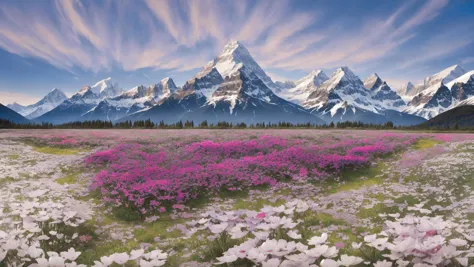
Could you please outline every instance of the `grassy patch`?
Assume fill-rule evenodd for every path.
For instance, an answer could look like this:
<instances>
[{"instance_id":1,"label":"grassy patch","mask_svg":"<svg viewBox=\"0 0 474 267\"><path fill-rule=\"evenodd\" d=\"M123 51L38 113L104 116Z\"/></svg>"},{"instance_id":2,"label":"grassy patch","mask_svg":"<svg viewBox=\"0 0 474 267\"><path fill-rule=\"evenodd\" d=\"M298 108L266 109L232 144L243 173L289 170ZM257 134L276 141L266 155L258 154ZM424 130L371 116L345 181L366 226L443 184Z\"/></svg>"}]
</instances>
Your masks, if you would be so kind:
<instances>
[{"instance_id":1,"label":"grassy patch","mask_svg":"<svg viewBox=\"0 0 474 267\"><path fill-rule=\"evenodd\" d=\"M419 139L413 146L413 148L417 150L426 149L434 147L436 145L441 144L444 142L432 139Z\"/></svg>"},{"instance_id":2,"label":"grassy patch","mask_svg":"<svg viewBox=\"0 0 474 267\"><path fill-rule=\"evenodd\" d=\"M66 148L61 148L45 146L40 147L36 146L33 146L33 150L40 153L56 155L76 155L83 152L87 152L89 150L84 149Z\"/></svg>"},{"instance_id":3,"label":"grassy patch","mask_svg":"<svg viewBox=\"0 0 474 267\"><path fill-rule=\"evenodd\" d=\"M10 154L12 155L8 155L8 158L11 160L16 160L20 157L19 156L18 154Z\"/></svg>"},{"instance_id":4,"label":"grassy patch","mask_svg":"<svg viewBox=\"0 0 474 267\"><path fill-rule=\"evenodd\" d=\"M1 178L0 181L0 186L2 186L8 183L14 182L16 180L13 178L8 176L4 178Z\"/></svg>"},{"instance_id":5,"label":"grassy patch","mask_svg":"<svg viewBox=\"0 0 474 267\"><path fill-rule=\"evenodd\" d=\"M272 202L267 199L258 198L250 201L243 199L238 199L234 205L233 208L235 210L241 209L258 210L262 209L265 206L279 206L284 204L287 202L283 199L278 199L277 201L273 202Z\"/></svg>"},{"instance_id":6,"label":"grassy patch","mask_svg":"<svg viewBox=\"0 0 474 267\"><path fill-rule=\"evenodd\" d=\"M77 183L77 174L70 173L72 174L68 174L65 176L56 180L56 182L62 185L67 184L73 184Z\"/></svg>"},{"instance_id":7,"label":"grassy patch","mask_svg":"<svg viewBox=\"0 0 474 267\"><path fill-rule=\"evenodd\" d=\"M339 181L332 180L327 182L323 187L326 186L326 192L331 194L343 191L348 191L379 184L383 181L384 176L383 172L386 167L385 162L378 162L375 166L362 168L357 170L346 170L341 173Z\"/></svg>"}]
</instances>

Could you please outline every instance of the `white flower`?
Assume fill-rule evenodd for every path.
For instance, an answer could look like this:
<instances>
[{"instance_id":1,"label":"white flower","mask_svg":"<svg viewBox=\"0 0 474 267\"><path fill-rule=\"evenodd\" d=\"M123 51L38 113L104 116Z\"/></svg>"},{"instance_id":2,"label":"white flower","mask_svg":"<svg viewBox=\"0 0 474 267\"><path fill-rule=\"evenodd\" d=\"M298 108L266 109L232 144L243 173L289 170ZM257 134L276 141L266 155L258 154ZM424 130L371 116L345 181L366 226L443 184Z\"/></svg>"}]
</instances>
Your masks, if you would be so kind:
<instances>
[{"instance_id":1,"label":"white flower","mask_svg":"<svg viewBox=\"0 0 474 267\"><path fill-rule=\"evenodd\" d=\"M362 242L360 243L353 242L352 244L352 248L355 249L360 249L362 245Z\"/></svg>"},{"instance_id":2,"label":"white flower","mask_svg":"<svg viewBox=\"0 0 474 267\"><path fill-rule=\"evenodd\" d=\"M135 260L141 257L144 253L144 249L141 249L137 250L132 250L130 254L130 260Z\"/></svg>"},{"instance_id":3,"label":"white flower","mask_svg":"<svg viewBox=\"0 0 474 267\"><path fill-rule=\"evenodd\" d=\"M48 267L48 260L44 258L37 258L36 260L37 264L33 264L29 266L33 267Z\"/></svg>"},{"instance_id":4,"label":"white flower","mask_svg":"<svg viewBox=\"0 0 474 267\"><path fill-rule=\"evenodd\" d=\"M215 264L219 264L230 263L235 261L239 258L237 256L233 255L225 255L221 257L218 257L216 258L219 262Z\"/></svg>"},{"instance_id":5,"label":"white flower","mask_svg":"<svg viewBox=\"0 0 474 267\"><path fill-rule=\"evenodd\" d=\"M34 246L30 246L28 249L28 254L29 254L31 258L39 258L42 254L43 256L44 251L41 249Z\"/></svg>"},{"instance_id":6,"label":"white flower","mask_svg":"<svg viewBox=\"0 0 474 267\"><path fill-rule=\"evenodd\" d=\"M262 263L262 267L275 267L280 265L280 260L276 258L273 258L269 260Z\"/></svg>"},{"instance_id":7,"label":"white flower","mask_svg":"<svg viewBox=\"0 0 474 267\"><path fill-rule=\"evenodd\" d=\"M341 255L339 263L344 266L348 266L357 265L363 262L364 261L362 258L354 256L349 256L345 254L343 255Z\"/></svg>"},{"instance_id":8,"label":"white flower","mask_svg":"<svg viewBox=\"0 0 474 267\"><path fill-rule=\"evenodd\" d=\"M3 245L3 249L8 250L6 251L10 250L14 250L18 249L18 248L20 245L20 240L10 239Z\"/></svg>"},{"instance_id":9,"label":"white flower","mask_svg":"<svg viewBox=\"0 0 474 267\"><path fill-rule=\"evenodd\" d=\"M340 266L339 263L334 260L330 259L323 259L321 262L321 267L336 267Z\"/></svg>"},{"instance_id":10,"label":"white flower","mask_svg":"<svg viewBox=\"0 0 474 267\"><path fill-rule=\"evenodd\" d=\"M468 266L468 258L464 257L463 258L459 257L455 259L461 264L461 265L465 267Z\"/></svg>"},{"instance_id":11,"label":"white flower","mask_svg":"<svg viewBox=\"0 0 474 267\"><path fill-rule=\"evenodd\" d=\"M97 261L94 261L94 265L91 267L104 267L104 266L101 262Z\"/></svg>"},{"instance_id":12,"label":"white flower","mask_svg":"<svg viewBox=\"0 0 474 267\"><path fill-rule=\"evenodd\" d=\"M143 255L146 259L151 260L159 259L158 260L166 259L168 255L167 253L163 253L161 250L157 249L158 250L154 250L148 253Z\"/></svg>"},{"instance_id":13,"label":"white flower","mask_svg":"<svg viewBox=\"0 0 474 267\"><path fill-rule=\"evenodd\" d=\"M115 253L110 256L116 264L122 265L129 261L129 255L126 253Z\"/></svg>"},{"instance_id":14,"label":"white flower","mask_svg":"<svg viewBox=\"0 0 474 267\"><path fill-rule=\"evenodd\" d=\"M150 262L143 259L140 259L139 266L142 267L153 267L153 264Z\"/></svg>"},{"instance_id":15,"label":"white flower","mask_svg":"<svg viewBox=\"0 0 474 267\"><path fill-rule=\"evenodd\" d=\"M67 252L62 252L60 253L61 257L62 257L67 260L74 261L78 258L77 257L82 253L80 252L76 252L74 248L70 248Z\"/></svg>"},{"instance_id":16,"label":"white flower","mask_svg":"<svg viewBox=\"0 0 474 267\"><path fill-rule=\"evenodd\" d=\"M467 241L462 239L456 238L455 239L451 239L449 242L454 246L458 247L467 245Z\"/></svg>"},{"instance_id":17,"label":"white flower","mask_svg":"<svg viewBox=\"0 0 474 267\"><path fill-rule=\"evenodd\" d=\"M238 224L232 228L229 233L231 234L231 238L234 239L239 239L247 235L248 233L248 231L242 231L242 228L247 226L244 224Z\"/></svg>"},{"instance_id":18,"label":"white flower","mask_svg":"<svg viewBox=\"0 0 474 267\"><path fill-rule=\"evenodd\" d=\"M334 245L333 247L329 247L327 251L321 255L324 256L326 258L332 258L336 256L337 256L338 251L336 247Z\"/></svg>"},{"instance_id":19,"label":"white flower","mask_svg":"<svg viewBox=\"0 0 474 267\"><path fill-rule=\"evenodd\" d=\"M376 234L372 234L374 235L368 235L364 237L364 241L368 243L370 243L376 240L377 237Z\"/></svg>"},{"instance_id":20,"label":"white flower","mask_svg":"<svg viewBox=\"0 0 474 267\"><path fill-rule=\"evenodd\" d=\"M42 235L38 237L37 240L48 240L51 238L46 235Z\"/></svg>"},{"instance_id":21,"label":"white flower","mask_svg":"<svg viewBox=\"0 0 474 267\"><path fill-rule=\"evenodd\" d=\"M408 261L401 260L397 260L396 263L398 267L404 267L408 266L410 262Z\"/></svg>"},{"instance_id":22,"label":"white flower","mask_svg":"<svg viewBox=\"0 0 474 267\"><path fill-rule=\"evenodd\" d=\"M304 251L307 255L313 257L317 258L319 257L329 249L330 248L326 245L322 245L320 246L316 246L315 248L308 250Z\"/></svg>"},{"instance_id":23,"label":"white flower","mask_svg":"<svg viewBox=\"0 0 474 267\"><path fill-rule=\"evenodd\" d=\"M104 267L110 266L114 261L112 257L110 256L104 256L100 258L100 260L102 263Z\"/></svg>"},{"instance_id":24,"label":"white flower","mask_svg":"<svg viewBox=\"0 0 474 267\"><path fill-rule=\"evenodd\" d=\"M287 234L290 238L295 239L301 239L302 237L302 235L297 233L299 232L296 230L290 230L290 232L289 230Z\"/></svg>"},{"instance_id":25,"label":"white flower","mask_svg":"<svg viewBox=\"0 0 474 267\"><path fill-rule=\"evenodd\" d=\"M227 222L222 222L224 223L217 224L213 224L209 225L209 228L211 232L215 234L219 234L225 230L227 228L228 224Z\"/></svg>"},{"instance_id":26,"label":"white flower","mask_svg":"<svg viewBox=\"0 0 474 267\"><path fill-rule=\"evenodd\" d=\"M383 261L377 261L374 265L374 267L390 267L392 266L392 262L390 262L385 260Z\"/></svg>"},{"instance_id":27,"label":"white flower","mask_svg":"<svg viewBox=\"0 0 474 267\"><path fill-rule=\"evenodd\" d=\"M66 263L65 266L68 267L87 267L87 266L83 264L79 264L79 266L76 262L72 262L70 263Z\"/></svg>"},{"instance_id":28,"label":"white flower","mask_svg":"<svg viewBox=\"0 0 474 267\"><path fill-rule=\"evenodd\" d=\"M319 245L325 243L328 237L327 233L323 233L320 237L316 236L312 237L308 242L309 245Z\"/></svg>"},{"instance_id":29,"label":"white flower","mask_svg":"<svg viewBox=\"0 0 474 267\"><path fill-rule=\"evenodd\" d=\"M48 261L49 261L49 266L52 267L64 267L65 265L65 259L61 257L55 256L51 257L50 257Z\"/></svg>"}]
</instances>

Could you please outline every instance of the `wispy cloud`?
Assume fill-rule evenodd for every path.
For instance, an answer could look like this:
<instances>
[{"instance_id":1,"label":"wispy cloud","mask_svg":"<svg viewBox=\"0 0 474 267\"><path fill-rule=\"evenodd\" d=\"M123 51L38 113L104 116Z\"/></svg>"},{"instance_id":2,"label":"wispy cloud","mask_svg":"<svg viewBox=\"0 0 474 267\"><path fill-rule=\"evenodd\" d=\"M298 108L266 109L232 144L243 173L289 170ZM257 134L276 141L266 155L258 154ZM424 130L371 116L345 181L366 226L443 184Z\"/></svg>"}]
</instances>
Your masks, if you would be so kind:
<instances>
[{"instance_id":1,"label":"wispy cloud","mask_svg":"<svg viewBox=\"0 0 474 267\"><path fill-rule=\"evenodd\" d=\"M342 65L348 65L361 69L382 59L396 55L401 47L418 36L417 29L440 15L449 0L415 1L404 2L394 10L379 13L373 12L354 23L350 20L329 17L324 11L324 7L308 10L296 8L293 1L287 0L236 1L224 0L188 0L98 1L57 0L33 2L23 6L14 1L4 3L0 8L0 47L14 54L42 59L59 68L73 72L76 68L96 72L118 68L128 71L132 71L143 68L166 69L182 72L201 67L222 49L225 43L236 38L245 44L263 67L290 70L309 70L319 68L332 68ZM422 62L423 58L415 59L401 64L407 67ZM451 52L463 46L457 41L453 41L449 48Z\"/></svg>"}]
</instances>

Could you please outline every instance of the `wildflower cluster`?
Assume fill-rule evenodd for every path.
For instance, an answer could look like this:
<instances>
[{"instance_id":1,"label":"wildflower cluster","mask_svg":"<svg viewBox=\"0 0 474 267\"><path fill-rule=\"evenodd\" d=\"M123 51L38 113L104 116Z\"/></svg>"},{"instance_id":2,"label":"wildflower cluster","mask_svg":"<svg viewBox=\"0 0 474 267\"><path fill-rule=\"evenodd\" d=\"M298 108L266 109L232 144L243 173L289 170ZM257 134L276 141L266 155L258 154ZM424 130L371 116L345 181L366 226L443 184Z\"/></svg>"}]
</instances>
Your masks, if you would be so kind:
<instances>
[{"instance_id":1,"label":"wildflower cluster","mask_svg":"<svg viewBox=\"0 0 474 267\"><path fill-rule=\"evenodd\" d=\"M59 202L55 198L59 196L60 192L53 193L46 189L32 189L26 188L20 193L12 189L10 193L0 195L0 267L4 263L9 266L63 267L86 266L77 262L82 252L75 251L91 241L93 237L83 230L83 224L92 219L93 213L89 206L82 202L70 198ZM160 250L154 250L146 253L142 250L132 251L130 255L126 253L115 253L108 257L101 257L100 261L94 262L96 267L108 266L114 263L121 265L129 261L135 261L140 266L161 266L165 264L167 255Z\"/></svg>"},{"instance_id":2,"label":"wildflower cluster","mask_svg":"<svg viewBox=\"0 0 474 267\"><path fill-rule=\"evenodd\" d=\"M92 189L98 189L106 201L118 205L129 205L145 213L151 210L163 209L175 203L181 203L212 192L241 190L250 187L264 185L273 185L287 179L322 179L348 168L357 168L368 164L377 156L389 153L413 143L417 138L401 136L387 136L365 139L350 139L342 140L337 143L316 145L301 139L287 139L271 136L261 136L257 139L249 140L236 140L221 142L208 141L196 142L185 145L174 143L163 146L132 144L120 144L108 150L97 152L86 159L86 164L93 165L107 164L107 168L101 171L94 179Z\"/></svg>"}]
</instances>

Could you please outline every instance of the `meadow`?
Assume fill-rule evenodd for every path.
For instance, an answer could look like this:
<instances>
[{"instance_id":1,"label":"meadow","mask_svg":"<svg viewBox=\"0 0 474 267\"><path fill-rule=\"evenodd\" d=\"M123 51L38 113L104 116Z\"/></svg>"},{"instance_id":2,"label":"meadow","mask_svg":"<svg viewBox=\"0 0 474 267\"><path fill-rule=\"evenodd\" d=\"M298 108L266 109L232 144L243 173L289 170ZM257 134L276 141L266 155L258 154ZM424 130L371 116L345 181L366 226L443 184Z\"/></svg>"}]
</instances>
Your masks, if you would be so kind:
<instances>
[{"instance_id":1,"label":"meadow","mask_svg":"<svg viewBox=\"0 0 474 267\"><path fill-rule=\"evenodd\" d=\"M0 266L299 266L470 266L474 264L474 134L450 133L431 133L371 130L204 130L62 130L0 130Z\"/></svg>"}]
</instances>

